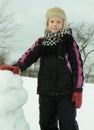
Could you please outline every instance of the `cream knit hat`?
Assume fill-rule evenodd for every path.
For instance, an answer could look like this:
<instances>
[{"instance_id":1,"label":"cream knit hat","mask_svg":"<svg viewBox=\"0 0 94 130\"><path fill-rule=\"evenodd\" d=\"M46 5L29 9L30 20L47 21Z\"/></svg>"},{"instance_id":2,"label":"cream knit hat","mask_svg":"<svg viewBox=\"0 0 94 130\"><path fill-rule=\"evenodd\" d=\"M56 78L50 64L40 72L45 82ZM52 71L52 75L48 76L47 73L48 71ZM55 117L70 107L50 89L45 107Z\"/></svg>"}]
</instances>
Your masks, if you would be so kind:
<instances>
[{"instance_id":1,"label":"cream knit hat","mask_svg":"<svg viewBox=\"0 0 94 130\"><path fill-rule=\"evenodd\" d=\"M54 7L49 9L48 9L46 13L46 18L47 20L46 24L47 24L49 18L55 16L57 16L63 19L64 21L64 27L63 28L67 27L66 26L66 14L64 10L58 7ZM47 26L48 25L46 25L46 26Z\"/></svg>"}]
</instances>

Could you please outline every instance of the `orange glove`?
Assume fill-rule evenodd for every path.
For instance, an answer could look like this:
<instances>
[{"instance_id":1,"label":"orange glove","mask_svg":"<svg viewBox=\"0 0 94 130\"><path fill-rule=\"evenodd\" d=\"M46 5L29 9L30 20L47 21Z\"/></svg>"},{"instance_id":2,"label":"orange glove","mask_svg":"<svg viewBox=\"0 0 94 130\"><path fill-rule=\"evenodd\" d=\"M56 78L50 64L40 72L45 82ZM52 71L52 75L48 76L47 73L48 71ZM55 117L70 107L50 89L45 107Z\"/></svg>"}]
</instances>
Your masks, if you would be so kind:
<instances>
[{"instance_id":1,"label":"orange glove","mask_svg":"<svg viewBox=\"0 0 94 130\"><path fill-rule=\"evenodd\" d=\"M9 70L13 72L15 74L19 74L20 73L20 69L16 66L4 65L0 65L0 70Z\"/></svg>"},{"instance_id":2,"label":"orange glove","mask_svg":"<svg viewBox=\"0 0 94 130\"><path fill-rule=\"evenodd\" d=\"M72 104L73 102L76 108L80 108L82 104L82 92L73 92L72 99Z\"/></svg>"}]
</instances>

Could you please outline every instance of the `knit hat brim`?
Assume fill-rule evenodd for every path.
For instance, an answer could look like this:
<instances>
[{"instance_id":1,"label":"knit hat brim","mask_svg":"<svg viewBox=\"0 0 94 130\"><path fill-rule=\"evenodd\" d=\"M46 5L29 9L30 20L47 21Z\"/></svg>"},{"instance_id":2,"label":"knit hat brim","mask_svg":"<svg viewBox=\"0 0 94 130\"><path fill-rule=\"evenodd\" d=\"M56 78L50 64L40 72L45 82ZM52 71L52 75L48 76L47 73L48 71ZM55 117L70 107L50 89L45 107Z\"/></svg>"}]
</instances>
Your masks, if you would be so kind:
<instances>
[{"instance_id":1,"label":"knit hat brim","mask_svg":"<svg viewBox=\"0 0 94 130\"><path fill-rule=\"evenodd\" d=\"M46 13L46 18L49 19L50 17L57 16L63 19L64 20L66 20L66 15L64 10L60 8L56 7L52 8L50 8Z\"/></svg>"}]
</instances>

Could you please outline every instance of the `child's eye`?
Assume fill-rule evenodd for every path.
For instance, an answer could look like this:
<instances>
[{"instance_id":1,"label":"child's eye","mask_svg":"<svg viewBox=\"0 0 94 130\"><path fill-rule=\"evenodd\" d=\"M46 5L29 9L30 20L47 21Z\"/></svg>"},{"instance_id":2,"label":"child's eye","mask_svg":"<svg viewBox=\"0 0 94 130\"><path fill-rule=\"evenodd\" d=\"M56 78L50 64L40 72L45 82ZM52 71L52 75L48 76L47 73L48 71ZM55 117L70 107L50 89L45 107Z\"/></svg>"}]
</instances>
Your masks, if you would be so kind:
<instances>
[{"instance_id":1,"label":"child's eye","mask_svg":"<svg viewBox=\"0 0 94 130\"><path fill-rule=\"evenodd\" d=\"M54 21L50 21L50 23L54 23Z\"/></svg>"},{"instance_id":2,"label":"child's eye","mask_svg":"<svg viewBox=\"0 0 94 130\"><path fill-rule=\"evenodd\" d=\"M57 23L61 23L61 21L57 21Z\"/></svg>"}]
</instances>

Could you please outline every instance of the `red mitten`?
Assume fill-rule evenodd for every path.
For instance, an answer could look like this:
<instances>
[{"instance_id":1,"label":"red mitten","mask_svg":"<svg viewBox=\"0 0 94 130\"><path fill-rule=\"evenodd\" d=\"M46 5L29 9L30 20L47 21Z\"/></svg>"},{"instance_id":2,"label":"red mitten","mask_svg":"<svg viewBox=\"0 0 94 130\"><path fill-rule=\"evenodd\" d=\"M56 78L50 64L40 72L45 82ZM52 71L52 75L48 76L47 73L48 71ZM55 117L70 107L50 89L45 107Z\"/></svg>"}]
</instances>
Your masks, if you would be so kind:
<instances>
[{"instance_id":1,"label":"red mitten","mask_svg":"<svg viewBox=\"0 0 94 130\"><path fill-rule=\"evenodd\" d=\"M9 70L13 72L15 74L19 74L20 73L20 69L16 66L5 65L1 65L0 68L0 70Z\"/></svg>"},{"instance_id":2,"label":"red mitten","mask_svg":"<svg viewBox=\"0 0 94 130\"><path fill-rule=\"evenodd\" d=\"M72 99L72 103L74 103L76 108L80 108L82 104L82 92L73 92Z\"/></svg>"}]
</instances>

